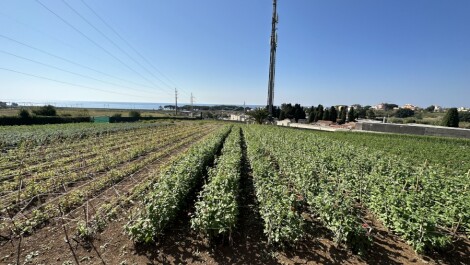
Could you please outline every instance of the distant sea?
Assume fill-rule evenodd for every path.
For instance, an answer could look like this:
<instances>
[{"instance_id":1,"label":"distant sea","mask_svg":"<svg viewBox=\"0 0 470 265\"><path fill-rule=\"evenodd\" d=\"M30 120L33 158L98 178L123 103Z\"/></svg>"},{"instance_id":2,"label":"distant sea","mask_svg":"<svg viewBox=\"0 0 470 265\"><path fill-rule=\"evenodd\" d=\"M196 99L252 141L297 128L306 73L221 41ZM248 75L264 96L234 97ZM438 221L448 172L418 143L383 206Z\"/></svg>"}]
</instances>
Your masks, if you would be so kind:
<instances>
[{"instance_id":1,"label":"distant sea","mask_svg":"<svg viewBox=\"0 0 470 265\"><path fill-rule=\"evenodd\" d=\"M56 107L82 108L110 109L125 109L148 110L156 110L167 105L171 105L174 106L174 103L147 103L125 102L116 102L82 101L54 101L42 102L38 101L30 102L12 101L17 103L21 106L35 106L52 105ZM232 104L207 104L197 103L193 105L204 106L229 105L234 105ZM255 108L261 106L255 105L246 105L246 107ZM179 106L189 105L189 103L178 103L178 107ZM244 106L242 105L235 105L238 106Z\"/></svg>"}]
</instances>

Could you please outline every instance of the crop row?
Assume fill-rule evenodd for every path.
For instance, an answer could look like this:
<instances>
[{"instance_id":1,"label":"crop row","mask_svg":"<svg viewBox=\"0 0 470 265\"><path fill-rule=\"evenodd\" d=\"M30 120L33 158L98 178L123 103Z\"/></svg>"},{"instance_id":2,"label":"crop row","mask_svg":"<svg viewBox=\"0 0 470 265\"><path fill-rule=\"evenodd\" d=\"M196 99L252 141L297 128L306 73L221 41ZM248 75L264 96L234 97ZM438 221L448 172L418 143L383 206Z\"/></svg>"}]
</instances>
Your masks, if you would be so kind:
<instances>
[{"instance_id":1,"label":"crop row","mask_svg":"<svg viewBox=\"0 0 470 265\"><path fill-rule=\"evenodd\" d=\"M246 137L247 149L247 154L253 173L254 184L258 201L260 214L264 222L264 233L267 235L269 243L281 244L287 242L294 242L302 238L303 234L303 219L300 215L298 209L298 197L294 194L285 180L281 177L269 155L264 148L262 142L253 130L247 128L244 132Z\"/></svg>"},{"instance_id":2,"label":"crop row","mask_svg":"<svg viewBox=\"0 0 470 265\"><path fill-rule=\"evenodd\" d=\"M328 138L340 141L361 148L366 147L375 150L386 150L385 153L396 155L409 160L417 164L422 164L427 161L432 164L436 164L447 169L452 175L467 173L470 167L470 139L443 138L426 136L415 136L407 135L385 134L355 133L339 132L337 133L328 135ZM316 132L314 132L321 135L324 133Z\"/></svg>"},{"instance_id":3,"label":"crop row","mask_svg":"<svg viewBox=\"0 0 470 265\"><path fill-rule=\"evenodd\" d=\"M71 142L66 145L60 142L43 145L39 146L10 149L6 155L4 155L0 161L0 170L8 174L12 174L15 172L7 172L8 169L17 171L21 168L34 165L45 167L53 161L60 159L67 159L78 152L85 153L92 147L98 147L102 148L107 146L111 146L115 143L125 141L129 141L135 137L142 136L156 131L168 129L169 126L157 126L155 127L138 128L131 130L127 130L112 134L86 138L78 141Z\"/></svg>"},{"instance_id":4,"label":"crop row","mask_svg":"<svg viewBox=\"0 0 470 265\"><path fill-rule=\"evenodd\" d=\"M356 205L357 201L355 195L351 193L351 185L358 172L346 171L344 166L335 162L350 162L335 159L336 153L320 149L313 153L309 146L317 144L311 141L295 144L290 132L284 133L280 131L268 133L264 130L251 129L257 141L266 151L266 156L270 156L278 168L278 173L287 185L300 201L304 201L309 207L311 212L319 218L325 227L333 233L335 243L348 243L355 252L362 253L370 242L360 217L359 209Z\"/></svg>"},{"instance_id":5,"label":"crop row","mask_svg":"<svg viewBox=\"0 0 470 265\"><path fill-rule=\"evenodd\" d=\"M134 179L128 184L122 185L118 183L113 187L118 189L122 186L126 192L119 191L119 193L113 192L113 195L117 195L111 201L107 197L107 202L100 205L96 210L95 214L89 219L87 225L86 220L78 223L78 226L85 226L85 232L90 235L103 228L106 223L116 217L117 213L121 210L126 209L131 205L144 198L144 196L148 193L150 189L159 179L159 175L153 172L164 171L175 161L186 155L186 150L179 150L179 152L173 152L168 161L158 161L163 163L156 168L153 168L151 173L146 173L143 178ZM217 127L212 127L206 132L202 132L190 138L194 139L195 143L205 140ZM186 145L182 144L181 147L185 148ZM125 187L130 185L130 189Z\"/></svg>"},{"instance_id":6,"label":"crop row","mask_svg":"<svg viewBox=\"0 0 470 265\"><path fill-rule=\"evenodd\" d=\"M191 220L192 228L201 232L211 238L228 234L230 236L236 224L238 215L238 205L237 201L241 171L242 152L241 143L241 132L239 127L233 129L225 141L221 156L217 161L217 165L208 172L208 181L204 186L195 205L195 214Z\"/></svg>"},{"instance_id":7,"label":"crop row","mask_svg":"<svg viewBox=\"0 0 470 265\"><path fill-rule=\"evenodd\" d=\"M73 155L62 159L57 159L48 163L42 168L42 165L36 165L26 166L16 170L15 174L20 174L20 178L24 179L24 176L30 175L34 175L36 179L42 179L36 175L47 172L41 172L41 169L45 169L51 168L53 172L60 168L65 170L64 166L71 168L81 164L89 164L88 158L93 159L98 155L110 153L120 149L129 148L139 143L149 141L147 142L155 141L154 138L159 138L163 135L169 135L173 132L184 132L198 129L191 126L179 127L165 128L150 130L144 129L143 134L137 133L134 137L130 135L126 137L114 139L114 137L98 140L99 139L94 140L99 142L98 144L88 143L88 147L84 149L71 147L68 151L73 153ZM19 181L18 175L12 175L14 184ZM2 185L10 185L8 184L2 183ZM0 188L1 191L6 189Z\"/></svg>"},{"instance_id":8,"label":"crop row","mask_svg":"<svg viewBox=\"0 0 470 265\"><path fill-rule=\"evenodd\" d=\"M61 165L65 168L65 172L60 166L53 170L38 174L31 178L26 182L22 183L22 186L25 186L21 191L8 193L8 196L3 196L1 202L2 208L8 206L16 201L17 203L34 197L41 194L46 194L62 188L63 187L84 179L91 178L97 173L101 171L105 171L118 165L136 158L147 153L157 150L163 147L168 143L197 131L201 128L196 127L185 129L180 132L166 132L160 135L151 135L150 137L142 138L135 142L130 147L111 153L104 152L98 156L89 160L81 161L87 166L83 168L78 165ZM79 166L76 168L66 168L71 166Z\"/></svg>"},{"instance_id":9,"label":"crop row","mask_svg":"<svg viewBox=\"0 0 470 265\"><path fill-rule=\"evenodd\" d=\"M189 195L200 181L205 173L207 167L213 162L214 158L232 128L225 126L216 133L202 142L195 145L180 159L176 161L166 170L160 174L159 181L153 185L151 192L145 197L143 206L135 218L126 225L126 229L134 240L142 242L151 242L161 235L168 226L173 221L184 205Z\"/></svg>"},{"instance_id":10,"label":"crop row","mask_svg":"<svg viewBox=\"0 0 470 265\"><path fill-rule=\"evenodd\" d=\"M127 177L135 173L144 167L163 157L188 144L207 133L208 127L187 138L177 140L164 148L157 152L151 153L142 158L113 169L105 173L98 178L93 179L93 180L75 188L64 195L50 201L31 211L27 219L21 218L19 215L16 219L16 225L25 231L29 231L45 221L57 216L61 216L61 212L65 213L77 207L104 189L117 183Z\"/></svg>"},{"instance_id":11,"label":"crop row","mask_svg":"<svg viewBox=\"0 0 470 265\"><path fill-rule=\"evenodd\" d=\"M470 212L469 174L461 175L449 175L445 168L438 166L409 164L400 157L369 149L360 149L353 146L308 132L277 128L260 127L252 129L258 137L256 141L263 146L278 164L280 173L295 187L311 208L312 212L318 214L323 223L334 233L337 240L349 243L354 248L361 250L367 243L367 238L363 237L365 230L361 228L361 215L358 210L362 205L369 209L393 231L400 235L420 253L428 249L446 247L451 241L451 236L468 229Z\"/></svg>"},{"instance_id":12,"label":"crop row","mask_svg":"<svg viewBox=\"0 0 470 265\"><path fill-rule=\"evenodd\" d=\"M57 141L80 139L99 136L132 129L149 127L160 126L158 123L128 123L100 124L79 123L75 124L42 125L12 126L4 126L0 127L0 148L6 148L14 146L23 145L31 146L40 145Z\"/></svg>"},{"instance_id":13,"label":"crop row","mask_svg":"<svg viewBox=\"0 0 470 265\"><path fill-rule=\"evenodd\" d=\"M149 138L149 139L154 135L164 134L173 130L178 130L182 128L165 128L155 127L157 128L142 129L132 134L125 133L125 135L121 135L121 133L115 134L109 137L105 137L101 139L92 139L92 141L85 140L85 143L75 147L62 144L62 146L66 146L66 153L58 151L52 158L46 155L45 162L31 160L27 161L21 160L21 165L11 170L2 170L5 175L2 185L9 185L4 182L12 179L14 183L18 183L18 176L33 175L41 174L44 171L51 169L61 168L65 171L78 165L83 164L86 160L102 153L110 153L117 149L127 148L134 144L136 139ZM39 157L43 157L43 154L35 154ZM0 187L0 192L6 189ZM66 168L62 167L67 164Z\"/></svg>"}]
</instances>

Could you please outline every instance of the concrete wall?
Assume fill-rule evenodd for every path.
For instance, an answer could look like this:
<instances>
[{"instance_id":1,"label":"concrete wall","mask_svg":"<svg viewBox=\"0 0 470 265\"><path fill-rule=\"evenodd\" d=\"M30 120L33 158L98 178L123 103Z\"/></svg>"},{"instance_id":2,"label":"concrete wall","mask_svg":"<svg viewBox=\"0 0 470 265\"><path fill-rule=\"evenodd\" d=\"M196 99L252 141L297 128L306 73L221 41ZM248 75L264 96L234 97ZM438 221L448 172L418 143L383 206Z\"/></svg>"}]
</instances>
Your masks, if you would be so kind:
<instances>
[{"instance_id":1,"label":"concrete wall","mask_svg":"<svg viewBox=\"0 0 470 265\"><path fill-rule=\"evenodd\" d=\"M451 137L466 138L470 139L470 130L468 129L453 128L430 126L408 125L394 124L372 123L356 123L356 129L358 130L371 131L389 133L407 134L420 135L432 136L447 137Z\"/></svg>"}]
</instances>

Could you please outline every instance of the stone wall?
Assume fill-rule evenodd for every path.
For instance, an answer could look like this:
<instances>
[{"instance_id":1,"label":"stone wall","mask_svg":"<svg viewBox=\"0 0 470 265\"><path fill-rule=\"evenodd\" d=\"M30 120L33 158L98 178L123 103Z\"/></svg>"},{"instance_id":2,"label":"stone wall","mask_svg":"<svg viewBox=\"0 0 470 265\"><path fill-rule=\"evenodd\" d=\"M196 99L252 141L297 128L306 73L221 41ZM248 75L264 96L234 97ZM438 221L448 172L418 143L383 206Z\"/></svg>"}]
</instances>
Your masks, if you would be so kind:
<instances>
[{"instance_id":1,"label":"stone wall","mask_svg":"<svg viewBox=\"0 0 470 265\"><path fill-rule=\"evenodd\" d=\"M407 125L395 124L370 123L356 123L356 129L359 130L379 132L388 133L407 134L420 135L432 136L447 137L451 137L466 138L470 139L470 130L468 129L452 128L432 126Z\"/></svg>"}]
</instances>

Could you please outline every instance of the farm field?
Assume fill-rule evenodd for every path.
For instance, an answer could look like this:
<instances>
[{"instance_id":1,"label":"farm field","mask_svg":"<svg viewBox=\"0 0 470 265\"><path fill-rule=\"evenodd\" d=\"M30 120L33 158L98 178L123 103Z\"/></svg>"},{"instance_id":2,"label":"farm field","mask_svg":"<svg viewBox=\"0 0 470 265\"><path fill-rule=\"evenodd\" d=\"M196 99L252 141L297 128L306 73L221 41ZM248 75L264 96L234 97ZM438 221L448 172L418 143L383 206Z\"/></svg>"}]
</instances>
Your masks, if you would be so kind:
<instances>
[{"instance_id":1,"label":"farm field","mask_svg":"<svg viewBox=\"0 0 470 265\"><path fill-rule=\"evenodd\" d=\"M0 264L177 264L470 264L470 167L467 159L470 149L469 141L385 135L322 133L269 126L244 125L210 122L168 122L162 123L100 124L80 124L0 128L2 156L0 160Z\"/></svg>"}]
</instances>

